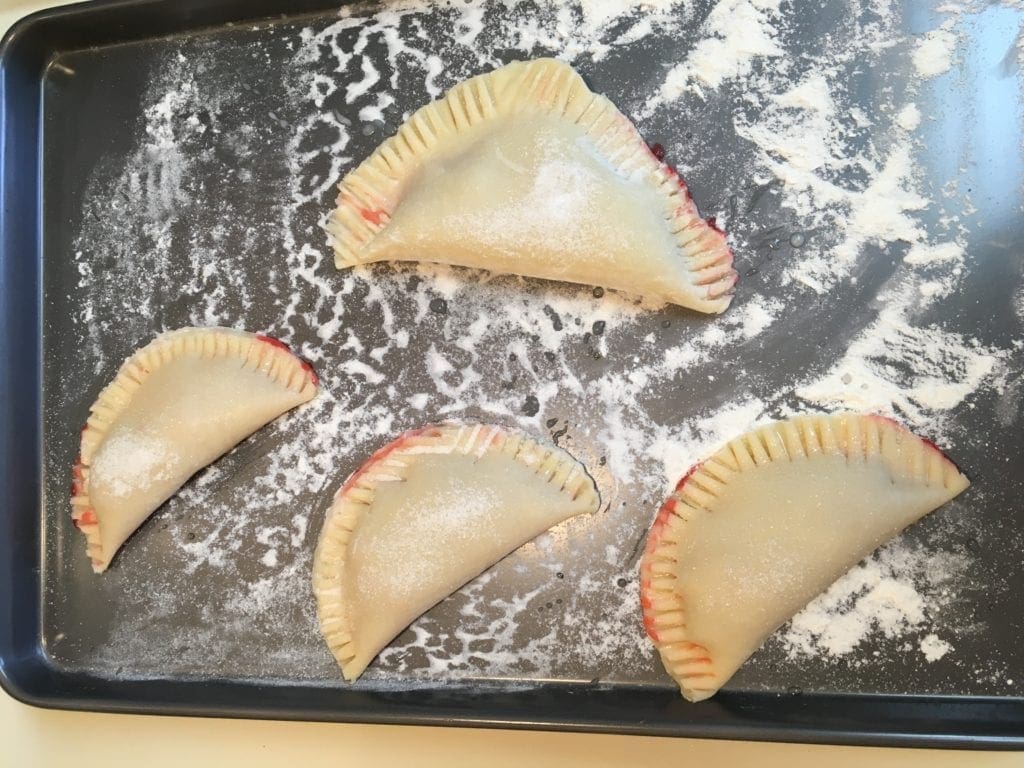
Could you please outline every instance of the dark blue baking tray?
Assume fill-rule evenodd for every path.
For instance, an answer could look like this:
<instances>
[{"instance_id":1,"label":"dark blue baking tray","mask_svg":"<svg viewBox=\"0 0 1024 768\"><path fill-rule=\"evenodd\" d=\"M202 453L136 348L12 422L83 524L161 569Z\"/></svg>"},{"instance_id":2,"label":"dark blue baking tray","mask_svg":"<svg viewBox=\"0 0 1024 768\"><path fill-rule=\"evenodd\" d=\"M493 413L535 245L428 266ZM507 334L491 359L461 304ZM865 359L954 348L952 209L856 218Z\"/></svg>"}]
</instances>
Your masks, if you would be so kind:
<instances>
[{"instance_id":1,"label":"dark blue baking tray","mask_svg":"<svg viewBox=\"0 0 1024 768\"><path fill-rule=\"evenodd\" d=\"M355 689L344 684L220 675L176 675L137 677L97 672L66 652L54 653L42 610L53 595L44 582L69 571L52 570L61 561L64 541L42 535L64 511L64 477L51 477L44 471L48 455L69 458L73 445L47 446L47 423L56 417L56 434L69 434L84 415L81 406L44 418L44 370L58 376L42 350L60 349L65 333L59 298L59 252L77 215L85 169L102 153L117 150L119 114L137 107L140 78L155 47L137 43L171 37L237 35L240 22L328 24L337 4L305 0L118 0L82 4L36 14L13 26L0 47L0 125L2 129L2 209L0 213L0 641L0 683L14 697L38 706L122 712L547 729L658 735L883 745L1006 748L1024 747L1024 701L1014 696L881 694L751 689L726 691L699 706L689 705L663 677L633 683L575 679ZM70 54L80 72L98 73L77 89L51 88L52 62ZM99 592L76 588L74 615L107 615ZM1020 646L1019 634L991 638L991 642ZM100 383L88 382L82 403L90 401ZM74 140L77 152L59 155L59 146ZM71 532L67 547L79 544Z\"/></svg>"}]
</instances>

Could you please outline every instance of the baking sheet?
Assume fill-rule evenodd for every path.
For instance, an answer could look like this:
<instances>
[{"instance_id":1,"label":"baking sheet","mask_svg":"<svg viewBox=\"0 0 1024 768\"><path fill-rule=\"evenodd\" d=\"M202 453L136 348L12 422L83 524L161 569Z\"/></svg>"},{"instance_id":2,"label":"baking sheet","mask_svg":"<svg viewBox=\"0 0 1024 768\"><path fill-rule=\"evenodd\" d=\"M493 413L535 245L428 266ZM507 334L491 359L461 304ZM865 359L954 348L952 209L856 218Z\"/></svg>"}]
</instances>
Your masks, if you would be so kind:
<instances>
[{"instance_id":1,"label":"baking sheet","mask_svg":"<svg viewBox=\"0 0 1024 768\"><path fill-rule=\"evenodd\" d=\"M796 7L740 0L717 4L467 4L355 6L343 11L61 53L43 78L44 482L43 642L54 666L113 681L218 679L346 689L317 631L308 578L313 544L332 494L364 457L402 430L441 419L486 419L549 436L584 461L597 478L605 502L598 516L570 522L523 548L427 614L396 641L354 687L368 692L443 687L510 690L545 683L672 689L639 624L636 557L661 497L688 465L752 423L806 408L868 407L891 412L942 445L975 482L971 489L860 566L812 609L775 635L729 683L725 697L758 691L806 698L836 693L1017 697L1021 689L1021 434L1019 423L1022 315L1019 4L965 6L946 14L836 2ZM386 265L337 274L319 225L338 179L399 125L403 116L459 80L510 60L545 53L567 58L680 167L700 208L730 230L742 279L732 309L716 319L610 292L432 266ZM193 323L230 325L282 337L315 363L324 395L258 433L194 479L135 535L104 577L92 576L66 505L68 475L87 408L124 357L159 331ZM807 136L805 155L783 139Z\"/></svg>"}]
</instances>

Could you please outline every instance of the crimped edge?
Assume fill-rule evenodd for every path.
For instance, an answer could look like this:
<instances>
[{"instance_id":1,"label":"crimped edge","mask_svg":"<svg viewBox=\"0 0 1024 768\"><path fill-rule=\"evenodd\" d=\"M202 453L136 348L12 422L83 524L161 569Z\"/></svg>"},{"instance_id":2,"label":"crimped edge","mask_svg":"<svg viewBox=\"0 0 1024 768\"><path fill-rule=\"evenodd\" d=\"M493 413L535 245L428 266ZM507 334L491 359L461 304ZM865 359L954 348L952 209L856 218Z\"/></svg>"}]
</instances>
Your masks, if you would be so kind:
<instances>
[{"instance_id":1,"label":"crimped edge","mask_svg":"<svg viewBox=\"0 0 1024 768\"><path fill-rule=\"evenodd\" d=\"M327 227L335 252L335 267L342 269L368 262L359 255L378 232L386 226L400 202L406 180L426 161L434 147L455 134L497 117L524 112L545 112L560 116L584 128L606 160L624 177L641 172L654 182L664 201L665 219L689 272L690 284L686 294L661 297L699 311L718 314L728 307L738 275L732 266L733 256L723 231L701 218L687 187L677 172L653 153L634 126L606 97L593 93L570 66L556 59L543 58L525 62L515 62L457 84L441 99L419 108L398 130L340 182L336 209L328 216Z\"/></svg>"},{"instance_id":2,"label":"crimped edge","mask_svg":"<svg viewBox=\"0 0 1024 768\"><path fill-rule=\"evenodd\" d=\"M337 493L323 525L313 560L312 581L321 631L346 680L355 681L365 668L352 663L358 654L351 617L344 597L345 587L344 570L348 555L348 545L363 516L373 503L375 490L379 483L404 481L418 456L426 454L450 454L482 456L495 453L503 454L531 468L548 483L586 504L593 513L599 506L599 495L594 482L581 463L561 448L544 445L520 432L493 425L440 424L428 426L406 432L373 454L349 478Z\"/></svg>"},{"instance_id":3,"label":"crimped edge","mask_svg":"<svg viewBox=\"0 0 1024 768\"><path fill-rule=\"evenodd\" d=\"M318 380L310 364L293 354L283 342L268 336L219 327L199 328L193 327L162 333L147 345L136 351L123 363L114 379L100 392L81 431L80 450L72 470L71 503L71 521L86 536L87 550L94 572L105 572L114 553L102 552L98 520L89 497L89 479L92 460L109 430L153 371L172 363L185 355L196 354L209 359L232 356L242 360L241 370L249 369L262 372L272 381L308 400L315 396Z\"/></svg>"},{"instance_id":4,"label":"crimped edge","mask_svg":"<svg viewBox=\"0 0 1024 768\"><path fill-rule=\"evenodd\" d=\"M695 702L710 697L726 682L707 648L690 640L687 633L686 604L676 586L672 567L676 562L676 548L690 518L714 511L717 499L733 475L776 461L801 461L829 455L844 455L849 462L865 462L881 459L893 478L920 482L925 487L940 485L956 497L970 482L934 443L919 437L894 420L884 416L847 413L834 415L806 415L761 426L736 438L706 460L689 469L659 511L649 534L640 567L640 592L644 626L658 650L667 671L679 685L684 697Z\"/></svg>"}]
</instances>

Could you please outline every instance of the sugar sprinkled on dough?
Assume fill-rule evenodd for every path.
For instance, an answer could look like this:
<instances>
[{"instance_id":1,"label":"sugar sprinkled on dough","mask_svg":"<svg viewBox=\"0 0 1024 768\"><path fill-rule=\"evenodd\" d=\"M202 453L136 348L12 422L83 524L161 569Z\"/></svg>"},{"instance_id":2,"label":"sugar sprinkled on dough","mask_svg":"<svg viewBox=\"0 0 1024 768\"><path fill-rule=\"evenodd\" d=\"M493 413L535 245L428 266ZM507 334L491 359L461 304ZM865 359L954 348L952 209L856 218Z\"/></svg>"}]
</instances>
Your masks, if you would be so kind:
<instances>
[{"instance_id":1,"label":"sugar sprinkled on dough","mask_svg":"<svg viewBox=\"0 0 1024 768\"><path fill-rule=\"evenodd\" d=\"M387 542L386 555L368 560L369 565L359 571L358 594L369 596L371 603L380 596L408 596L432 581L432 576L445 565L458 560L461 546L471 546L475 540L486 539L494 527L494 515L502 509L501 500L493 490L463 480L457 472L438 478L431 494L408 501L376 531L375 542Z\"/></svg>"},{"instance_id":2,"label":"sugar sprinkled on dough","mask_svg":"<svg viewBox=\"0 0 1024 768\"><path fill-rule=\"evenodd\" d=\"M527 169L521 161L506 157L497 146L493 149L496 160L504 165L506 178L529 178L522 199L509 199L485 215L472 211L452 213L445 218L445 229L455 233L468 233L470 238L479 239L493 247L512 254L519 253L523 247L536 248L553 243L563 249L592 250L592 241L586 233L595 230L601 231L603 223L592 201L603 181L597 169L571 159L564 159L564 140L549 131L540 130L530 158L535 164ZM597 153L591 142L584 138L576 142L583 157L589 157ZM619 229L610 229L605 236L609 239L625 238L630 234Z\"/></svg>"},{"instance_id":3,"label":"sugar sprinkled on dough","mask_svg":"<svg viewBox=\"0 0 1024 768\"><path fill-rule=\"evenodd\" d=\"M119 497L124 497L145 487L151 480L167 478L167 465L175 460L169 445L155 435L136 431L119 430L103 442L94 459L92 469L105 480L110 492Z\"/></svg>"}]
</instances>

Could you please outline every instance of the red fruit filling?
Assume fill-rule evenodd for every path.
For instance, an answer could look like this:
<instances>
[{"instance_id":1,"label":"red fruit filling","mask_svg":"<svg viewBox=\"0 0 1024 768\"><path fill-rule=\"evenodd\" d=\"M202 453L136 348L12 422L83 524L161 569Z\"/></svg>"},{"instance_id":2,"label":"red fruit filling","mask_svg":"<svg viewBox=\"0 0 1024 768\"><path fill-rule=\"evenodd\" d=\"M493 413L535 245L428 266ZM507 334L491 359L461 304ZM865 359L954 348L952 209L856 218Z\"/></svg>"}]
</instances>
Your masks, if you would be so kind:
<instances>
[{"instance_id":1,"label":"red fruit filling","mask_svg":"<svg viewBox=\"0 0 1024 768\"><path fill-rule=\"evenodd\" d=\"M303 369L306 371L310 378L313 385L316 386L320 383L317 375L311 364L307 361L300 358L300 363Z\"/></svg>"},{"instance_id":2,"label":"red fruit filling","mask_svg":"<svg viewBox=\"0 0 1024 768\"><path fill-rule=\"evenodd\" d=\"M317 374L310 363L294 354L289 346L280 340L263 334L255 334L257 340L283 350L297 357L303 369L309 376L314 386L318 385L319 381Z\"/></svg>"},{"instance_id":3,"label":"red fruit filling","mask_svg":"<svg viewBox=\"0 0 1024 768\"><path fill-rule=\"evenodd\" d=\"M925 445L939 453L940 456L951 463L953 463L946 455L942 449L934 442L926 438L920 437L915 434L904 425L892 418L881 414L869 414L869 418L875 419L891 425L904 432L908 432L922 441Z\"/></svg>"},{"instance_id":4,"label":"red fruit filling","mask_svg":"<svg viewBox=\"0 0 1024 768\"><path fill-rule=\"evenodd\" d=\"M255 334L258 340L280 349L291 352L290 347L285 343L275 338L261 334Z\"/></svg>"},{"instance_id":5,"label":"red fruit filling","mask_svg":"<svg viewBox=\"0 0 1024 768\"><path fill-rule=\"evenodd\" d=\"M338 492L339 497L348 491L356 482L371 466L387 457L390 453L407 443L411 438L422 435L426 435L435 437L441 435L441 430L436 426L428 426L405 432L393 441L373 453L349 478Z\"/></svg>"},{"instance_id":6,"label":"red fruit filling","mask_svg":"<svg viewBox=\"0 0 1024 768\"><path fill-rule=\"evenodd\" d=\"M674 491L678 492L687 482L700 468L703 462L698 462L689 469L680 480L675 487Z\"/></svg>"},{"instance_id":7,"label":"red fruit filling","mask_svg":"<svg viewBox=\"0 0 1024 768\"><path fill-rule=\"evenodd\" d=\"M643 619L643 625L649 637L655 642L659 642L659 637L654 625L654 617L646 612L644 610Z\"/></svg>"},{"instance_id":8,"label":"red fruit filling","mask_svg":"<svg viewBox=\"0 0 1024 768\"><path fill-rule=\"evenodd\" d=\"M692 204L693 200L687 185L678 172L674 167L664 162L665 154L665 149L660 143L648 144L648 150L655 159L662 163L667 172L675 181L687 201ZM722 228L717 225L716 217L710 217L704 220L710 227L724 237L726 233ZM684 207L676 210L676 216L682 215L686 212Z\"/></svg>"},{"instance_id":9,"label":"red fruit filling","mask_svg":"<svg viewBox=\"0 0 1024 768\"><path fill-rule=\"evenodd\" d=\"M386 214L386 212L382 210L370 210L360 207L359 212L362 218L375 226L380 226Z\"/></svg>"}]
</instances>

